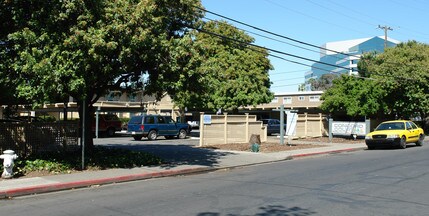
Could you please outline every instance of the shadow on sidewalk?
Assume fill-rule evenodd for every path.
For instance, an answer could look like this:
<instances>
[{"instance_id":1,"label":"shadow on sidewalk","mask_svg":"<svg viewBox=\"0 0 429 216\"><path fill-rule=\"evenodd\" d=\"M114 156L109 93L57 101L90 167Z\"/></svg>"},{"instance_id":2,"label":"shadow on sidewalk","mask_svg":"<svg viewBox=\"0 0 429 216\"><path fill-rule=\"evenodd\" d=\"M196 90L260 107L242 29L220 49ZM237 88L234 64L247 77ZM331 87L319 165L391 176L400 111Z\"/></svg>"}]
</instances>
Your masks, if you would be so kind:
<instances>
[{"instance_id":1,"label":"shadow on sidewalk","mask_svg":"<svg viewBox=\"0 0 429 216\"><path fill-rule=\"evenodd\" d=\"M182 165L190 165L213 166L219 164L219 160L223 157L230 155L234 155L236 153L228 152L221 152L215 151L211 149L200 148L196 148L189 145L180 145L158 144L138 144L134 145L112 144L105 144L104 146L116 148L129 149L127 150L140 151L147 152L162 158L164 164L161 166L165 168L174 167Z\"/></svg>"}]
</instances>

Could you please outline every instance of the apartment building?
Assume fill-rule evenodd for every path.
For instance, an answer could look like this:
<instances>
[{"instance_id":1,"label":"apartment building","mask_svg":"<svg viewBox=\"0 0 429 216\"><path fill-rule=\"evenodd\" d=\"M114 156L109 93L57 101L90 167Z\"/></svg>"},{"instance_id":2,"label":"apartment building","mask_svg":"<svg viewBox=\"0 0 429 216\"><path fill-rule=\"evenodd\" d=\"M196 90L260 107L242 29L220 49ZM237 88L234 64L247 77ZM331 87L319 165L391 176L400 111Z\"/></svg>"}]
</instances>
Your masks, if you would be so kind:
<instances>
[{"instance_id":1,"label":"apartment building","mask_svg":"<svg viewBox=\"0 0 429 216\"><path fill-rule=\"evenodd\" d=\"M102 97L93 105L95 109L102 113L114 113L121 117L125 118L143 113L169 115L175 119L180 116L180 112L179 107L175 106L170 96L166 94L159 100L151 96L144 96L140 93L129 95L126 93L114 92ZM259 116L261 118L279 118L280 114L277 110L283 105L286 109L295 110L299 113L321 113L319 107L322 102L320 98L323 92L321 91L304 91L300 92L293 92L277 93L274 98L270 103L262 104L255 106L249 106L238 109L241 114L247 113ZM44 107L31 112L43 112L55 117L57 119L63 119L65 111L67 109L67 117L70 119L78 118L77 107L77 103L72 101L65 103L60 103L46 104ZM195 119L199 119L199 113L203 111L207 113L217 114L213 111L202 110L195 109L186 111L186 115ZM20 112L28 112L24 110Z\"/></svg>"}]
</instances>

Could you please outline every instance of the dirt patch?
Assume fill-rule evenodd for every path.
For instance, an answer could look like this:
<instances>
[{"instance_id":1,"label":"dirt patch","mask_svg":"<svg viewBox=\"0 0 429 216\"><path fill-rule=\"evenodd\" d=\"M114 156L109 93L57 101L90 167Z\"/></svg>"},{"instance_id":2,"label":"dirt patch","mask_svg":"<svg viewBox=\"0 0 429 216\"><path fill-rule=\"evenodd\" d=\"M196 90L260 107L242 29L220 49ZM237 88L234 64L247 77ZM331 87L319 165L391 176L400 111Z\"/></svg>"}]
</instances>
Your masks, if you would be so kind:
<instances>
[{"instance_id":1,"label":"dirt patch","mask_svg":"<svg viewBox=\"0 0 429 216\"><path fill-rule=\"evenodd\" d=\"M275 152L288 151L300 149L314 148L321 147L322 147L326 145L316 144L294 144L290 145L286 144L281 145L280 143L262 143L259 147L259 152L269 153L270 152ZM248 152L252 151L252 147L251 144L245 143L234 143L230 144L226 144L212 145L204 147L203 148L217 149L221 150L234 151L248 151Z\"/></svg>"},{"instance_id":2,"label":"dirt patch","mask_svg":"<svg viewBox=\"0 0 429 216\"><path fill-rule=\"evenodd\" d=\"M259 152L269 153L270 152L274 152L289 151L293 150L313 148L322 147L326 146L326 144L331 142L334 143L338 143L351 144L355 143L358 144L364 141L361 139L356 140L338 137L334 137L330 142L329 137L311 137L313 138L297 139L291 141L291 145L285 144L281 145L280 142L263 142L259 147ZM248 143L232 143L230 144L223 144L209 145L202 148L205 148L234 151L252 151L252 146Z\"/></svg>"},{"instance_id":3,"label":"dirt patch","mask_svg":"<svg viewBox=\"0 0 429 216\"><path fill-rule=\"evenodd\" d=\"M333 137L331 141L330 142L329 137L308 137L310 138L298 139L295 141L314 143L331 143L329 142L336 143L353 144L357 144L365 142L365 140L363 139L357 139L355 140L350 138L340 137Z\"/></svg>"}]
</instances>

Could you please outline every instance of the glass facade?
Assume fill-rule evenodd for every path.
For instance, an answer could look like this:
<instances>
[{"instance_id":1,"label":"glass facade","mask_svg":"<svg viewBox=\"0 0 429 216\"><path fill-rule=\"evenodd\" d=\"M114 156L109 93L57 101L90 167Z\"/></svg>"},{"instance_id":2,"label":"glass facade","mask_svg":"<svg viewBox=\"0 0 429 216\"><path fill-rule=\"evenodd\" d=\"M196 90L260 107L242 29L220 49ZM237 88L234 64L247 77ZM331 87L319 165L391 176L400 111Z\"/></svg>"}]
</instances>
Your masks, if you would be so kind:
<instances>
[{"instance_id":1,"label":"glass facade","mask_svg":"<svg viewBox=\"0 0 429 216\"><path fill-rule=\"evenodd\" d=\"M319 62L313 64L311 68L311 72L305 74L305 86L307 91L311 91L311 84L309 83L310 79L316 79L320 78L324 74L341 74L358 75L357 64L361 55L368 52L375 52L380 53L384 51L384 39L380 37L374 37L366 40L358 39L354 41L334 42L323 45L326 48L332 50L337 50L341 53L333 53L324 55L320 58ZM388 47L396 46L398 42L393 42L388 39L387 44ZM335 48L330 48L330 44L335 44ZM321 50L322 54L331 51ZM355 44L352 42L356 42Z\"/></svg>"}]
</instances>

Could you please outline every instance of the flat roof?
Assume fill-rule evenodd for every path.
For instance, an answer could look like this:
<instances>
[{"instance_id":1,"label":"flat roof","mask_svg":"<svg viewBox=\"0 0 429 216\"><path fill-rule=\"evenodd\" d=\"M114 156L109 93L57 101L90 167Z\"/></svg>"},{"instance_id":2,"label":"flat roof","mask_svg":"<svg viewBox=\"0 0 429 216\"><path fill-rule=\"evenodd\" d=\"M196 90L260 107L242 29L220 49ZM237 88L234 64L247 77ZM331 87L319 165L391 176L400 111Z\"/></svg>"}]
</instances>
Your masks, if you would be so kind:
<instances>
[{"instance_id":1,"label":"flat roof","mask_svg":"<svg viewBox=\"0 0 429 216\"><path fill-rule=\"evenodd\" d=\"M301 95L319 95L323 94L324 91L298 91L296 92L286 92L274 93L274 96L288 96L288 95L292 96Z\"/></svg>"}]
</instances>

